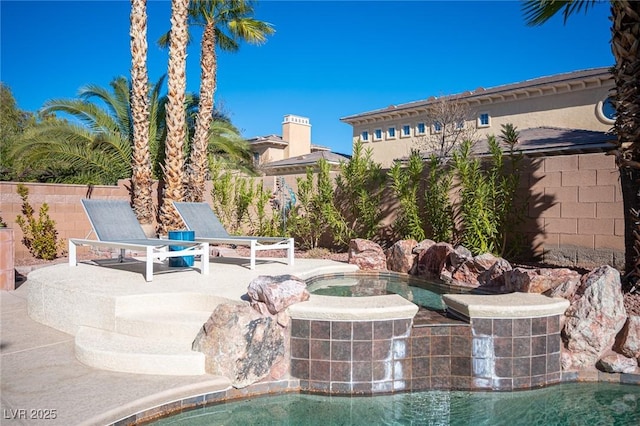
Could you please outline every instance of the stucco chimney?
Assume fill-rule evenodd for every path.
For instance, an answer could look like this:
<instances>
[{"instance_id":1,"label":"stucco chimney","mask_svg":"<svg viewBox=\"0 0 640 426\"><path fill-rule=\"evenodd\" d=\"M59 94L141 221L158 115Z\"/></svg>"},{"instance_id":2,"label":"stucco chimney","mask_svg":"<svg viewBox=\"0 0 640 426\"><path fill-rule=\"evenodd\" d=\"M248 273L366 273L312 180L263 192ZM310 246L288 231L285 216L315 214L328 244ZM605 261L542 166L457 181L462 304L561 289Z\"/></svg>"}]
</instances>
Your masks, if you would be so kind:
<instances>
[{"instance_id":1,"label":"stucco chimney","mask_svg":"<svg viewBox=\"0 0 640 426\"><path fill-rule=\"evenodd\" d=\"M284 116L282 127L282 139L288 142L288 146L285 150L285 158L289 158L311 153L311 126L308 118L289 114Z\"/></svg>"}]
</instances>

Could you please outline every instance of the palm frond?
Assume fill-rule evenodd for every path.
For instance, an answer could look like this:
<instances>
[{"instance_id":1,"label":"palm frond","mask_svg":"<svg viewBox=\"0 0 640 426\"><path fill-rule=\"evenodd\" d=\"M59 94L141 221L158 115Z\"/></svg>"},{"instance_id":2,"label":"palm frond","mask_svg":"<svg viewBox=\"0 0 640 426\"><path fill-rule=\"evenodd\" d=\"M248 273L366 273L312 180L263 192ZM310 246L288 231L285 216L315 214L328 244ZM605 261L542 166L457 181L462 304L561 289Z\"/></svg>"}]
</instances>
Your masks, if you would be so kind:
<instances>
[{"instance_id":1,"label":"palm frond","mask_svg":"<svg viewBox=\"0 0 640 426\"><path fill-rule=\"evenodd\" d=\"M527 25L532 26L542 25L562 10L563 18L565 24L570 16L583 10L586 12L598 2L597 0L523 0L522 9L525 19Z\"/></svg>"}]
</instances>

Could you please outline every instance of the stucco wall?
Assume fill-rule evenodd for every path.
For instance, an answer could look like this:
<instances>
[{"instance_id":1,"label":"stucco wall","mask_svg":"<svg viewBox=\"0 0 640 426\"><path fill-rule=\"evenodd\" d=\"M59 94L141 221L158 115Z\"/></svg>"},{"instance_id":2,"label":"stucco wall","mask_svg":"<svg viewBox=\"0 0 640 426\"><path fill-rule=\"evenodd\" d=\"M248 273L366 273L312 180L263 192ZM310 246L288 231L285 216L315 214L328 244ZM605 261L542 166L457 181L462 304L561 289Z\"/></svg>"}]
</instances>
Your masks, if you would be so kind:
<instances>
[{"instance_id":1,"label":"stucco wall","mask_svg":"<svg viewBox=\"0 0 640 426\"><path fill-rule=\"evenodd\" d=\"M80 200L88 197L110 199L129 199L128 191L123 185L117 186L100 186L53 184L23 183L29 191L28 201L38 214L42 204L47 203L49 207L49 216L55 221L59 239L65 241L64 247L66 251L66 240L71 237L82 238L86 237L91 230L91 226L82 207ZM15 221L16 217L21 214L22 201L17 192L17 183L7 182L0 182L0 215L9 227L13 227L15 234L15 256L16 262L22 259L30 257L29 252L21 241L23 237L23 233Z\"/></svg>"},{"instance_id":2,"label":"stucco wall","mask_svg":"<svg viewBox=\"0 0 640 426\"><path fill-rule=\"evenodd\" d=\"M541 127L551 127L588 130L605 132L611 130L612 122L605 122L598 113L598 103L606 99L613 85L611 80L602 85L596 85L574 90L564 89L556 89L553 93L525 94L513 94L504 99L487 102L469 102L466 106L469 118L465 123L465 127L474 131L474 139L483 139L490 135L499 135L503 124L511 123L520 130ZM352 125L354 144L360 139L363 131L369 132L369 140L363 147L372 149L372 159L386 167L391 167L393 160L409 155L412 149L420 147L420 138L431 135L432 129L425 108L419 108L400 113L392 108L388 113L380 113ZM479 127L476 120L480 113L489 113L491 124L487 127ZM396 138L389 138L387 132L389 127L396 127ZM404 125L410 125L410 136L403 136L401 130ZM417 123L425 123L425 134L418 134ZM375 140L374 133L376 129L382 130L382 139Z\"/></svg>"}]
</instances>

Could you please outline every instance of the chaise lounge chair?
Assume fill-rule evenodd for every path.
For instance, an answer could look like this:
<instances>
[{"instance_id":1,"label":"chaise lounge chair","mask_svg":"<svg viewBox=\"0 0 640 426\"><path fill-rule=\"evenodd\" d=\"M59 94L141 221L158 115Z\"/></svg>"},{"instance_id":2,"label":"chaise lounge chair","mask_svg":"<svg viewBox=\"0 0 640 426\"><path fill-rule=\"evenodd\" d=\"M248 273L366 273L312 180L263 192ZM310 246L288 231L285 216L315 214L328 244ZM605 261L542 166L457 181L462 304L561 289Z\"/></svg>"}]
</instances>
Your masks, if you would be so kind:
<instances>
[{"instance_id":1,"label":"chaise lounge chair","mask_svg":"<svg viewBox=\"0 0 640 426\"><path fill-rule=\"evenodd\" d=\"M201 255L200 273L209 274L209 247L207 242L200 242L147 238L134 213L127 201L82 199L82 204L98 240L69 238L69 266L77 266L76 246L83 246L119 248L121 253L119 259L122 263L126 249L146 251L146 261L145 278L148 283L153 280L153 267L154 259L163 259L170 257ZM173 251L168 250L168 245L181 247L181 250Z\"/></svg>"},{"instance_id":2,"label":"chaise lounge chair","mask_svg":"<svg viewBox=\"0 0 640 426\"><path fill-rule=\"evenodd\" d=\"M203 241L213 244L243 245L250 247L250 269L255 269L256 257L256 251L287 249L287 264L294 265L294 238L276 237L232 236L225 229L214 212L207 203L191 202L173 202L174 206L181 217L187 229L195 231L195 237L196 241Z\"/></svg>"}]
</instances>

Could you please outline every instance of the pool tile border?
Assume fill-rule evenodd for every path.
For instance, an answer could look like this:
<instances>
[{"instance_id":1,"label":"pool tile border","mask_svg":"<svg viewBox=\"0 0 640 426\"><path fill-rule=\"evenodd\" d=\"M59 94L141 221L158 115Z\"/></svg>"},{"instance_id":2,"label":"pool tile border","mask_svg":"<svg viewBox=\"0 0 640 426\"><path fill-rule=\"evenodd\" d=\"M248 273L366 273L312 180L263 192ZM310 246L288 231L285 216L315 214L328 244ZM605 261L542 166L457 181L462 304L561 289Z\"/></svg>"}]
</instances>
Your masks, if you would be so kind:
<instances>
[{"instance_id":1,"label":"pool tile border","mask_svg":"<svg viewBox=\"0 0 640 426\"><path fill-rule=\"evenodd\" d=\"M559 316L536 318L473 318L465 322L438 314L434 323L416 321L420 316L420 312L413 320L338 321L291 319L291 378L279 381L262 382L240 389L231 388L193 396L159 405L130 415L110 425L125 426L145 424L167 416L191 410L252 397L290 393L318 393L330 395L368 395L433 390L513 391L550 386L561 383L584 382L604 382L640 385L640 374L608 373L597 370L562 371L560 363L561 346ZM488 358L492 361L495 374L491 377L478 375L475 366ZM481 340L490 336L493 341L493 357L482 356ZM382 271L357 274L361 276L388 277L398 274ZM323 276L342 277L352 274L337 273ZM445 283L442 288L450 289Z\"/></svg>"},{"instance_id":2,"label":"pool tile border","mask_svg":"<svg viewBox=\"0 0 640 426\"><path fill-rule=\"evenodd\" d=\"M306 393L301 388L304 381L293 379L279 381L258 383L243 389L229 389L187 397L183 399L172 401L141 411L109 424L109 426L125 426L142 425L169 416L196 409L253 397L291 393ZM640 386L640 374L612 373L607 373L595 370L573 370L560 373L560 379L558 383L595 382L603 382L627 384ZM412 379L413 389L390 389L387 393L402 391L424 391L428 389L450 389L443 386L447 381L424 379ZM461 379L452 376L449 384L454 384ZM481 391L491 392L492 390L486 389Z\"/></svg>"}]
</instances>

